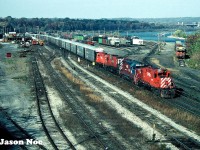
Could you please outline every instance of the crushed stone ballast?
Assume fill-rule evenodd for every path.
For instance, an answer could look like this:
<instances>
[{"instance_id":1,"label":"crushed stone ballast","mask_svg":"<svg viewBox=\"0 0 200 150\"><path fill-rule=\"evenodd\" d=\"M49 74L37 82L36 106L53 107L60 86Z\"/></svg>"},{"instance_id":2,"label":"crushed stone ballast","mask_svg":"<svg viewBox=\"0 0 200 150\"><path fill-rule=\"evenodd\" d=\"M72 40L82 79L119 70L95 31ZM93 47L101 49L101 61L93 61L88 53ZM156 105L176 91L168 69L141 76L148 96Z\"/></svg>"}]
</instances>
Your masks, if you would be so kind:
<instances>
[{"instance_id":1,"label":"crushed stone ballast","mask_svg":"<svg viewBox=\"0 0 200 150\"><path fill-rule=\"evenodd\" d=\"M195 133L194 131L190 131L185 127L176 123L171 119L164 115L160 112L152 108L146 104L142 102L138 99L137 99L128 93L123 91L117 87L111 84L90 72L85 69L77 64L76 62L69 58L69 59L73 64L75 66L81 70L94 78L107 86L118 93L122 95L134 103L138 105L144 109L148 111L155 116L159 118L163 121L169 124L176 129L186 135L193 138L199 142L200 142L200 136ZM64 63L64 60L61 61Z\"/></svg>"}]
</instances>

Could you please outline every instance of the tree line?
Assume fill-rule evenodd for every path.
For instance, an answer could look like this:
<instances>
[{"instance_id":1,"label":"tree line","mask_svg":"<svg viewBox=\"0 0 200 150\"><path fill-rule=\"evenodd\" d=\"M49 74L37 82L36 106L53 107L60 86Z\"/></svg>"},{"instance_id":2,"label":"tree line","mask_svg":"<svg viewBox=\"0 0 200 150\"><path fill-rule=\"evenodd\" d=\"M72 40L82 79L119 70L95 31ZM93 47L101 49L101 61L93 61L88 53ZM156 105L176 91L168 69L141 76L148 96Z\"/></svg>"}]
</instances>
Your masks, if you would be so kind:
<instances>
[{"instance_id":1,"label":"tree line","mask_svg":"<svg viewBox=\"0 0 200 150\"><path fill-rule=\"evenodd\" d=\"M0 30L1 32L14 31L22 33L23 32L31 32L36 33L40 31L41 32L68 31L78 31L76 30L95 31L102 30L111 31L118 30L122 31L145 30L164 29L168 27L160 24L159 24L143 22L140 22L136 20L131 21L125 20L104 19L80 19L60 18L13 18L10 16L4 18L0 18Z\"/></svg>"},{"instance_id":2,"label":"tree line","mask_svg":"<svg viewBox=\"0 0 200 150\"><path fill-rule=\"evenodd\" d=\"M193 35L189 35L187 38L186 42L186 46L187 52L190 57L190 59L188 61L188 65L193 68L200 69L200 60L199 62L200 58L200 32L198 32Z\"/></svg>"}]
</instances>

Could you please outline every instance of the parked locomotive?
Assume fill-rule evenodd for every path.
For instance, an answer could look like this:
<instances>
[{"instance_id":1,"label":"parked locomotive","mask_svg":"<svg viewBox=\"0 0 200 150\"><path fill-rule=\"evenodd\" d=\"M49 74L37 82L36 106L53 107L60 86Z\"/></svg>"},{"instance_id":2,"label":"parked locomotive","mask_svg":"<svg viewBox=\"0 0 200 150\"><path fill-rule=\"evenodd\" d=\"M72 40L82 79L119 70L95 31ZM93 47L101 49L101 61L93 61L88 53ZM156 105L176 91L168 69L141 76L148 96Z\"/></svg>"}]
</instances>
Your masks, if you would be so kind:
<instances>
[{"instance_id":1,"label":"parked locomotive","mask_svg":"<svg viewBox=\"0 0 200 150\"><path fill-rule=\"evenodd\" d=\"M139 85L141 84L147 86L153 90L159 92L160 96L164 98L171 98L175 96L175 86L170 76L170 72L168 70L164 69L156 69L146 65L138 61L125 58L121 57L117 55L112 55L107 53L101 48L99 48L85 44L59 38L46 35L33 35L37 37L40 36L39 38L54 44L75 54L89 61L94 62L116 73L121 76L125 77L129 79L135 84Z\"/></svg>"},{"instance_id":2,"label":"parked locomotive","mask_svg":"<svg viewBox=\"0 0 200 150\"><path fill-rule=\"evenodd\" d=\"M32 37L32 45L38 45L43 46L44 45L44 41L42 40L40 40L34 37Z\"/></svg>"},{"instance_id":3,"label":"parked locomotive","mask_svg":"<svg viewBox=\"0 0 200 150\"><path fill-rule=\"evenodd\" d=\"M176 41L175 44L176 57L179 59L185 59L186 51L185 47L182 43L181 41Z\"/></svg>"}]
</instances>

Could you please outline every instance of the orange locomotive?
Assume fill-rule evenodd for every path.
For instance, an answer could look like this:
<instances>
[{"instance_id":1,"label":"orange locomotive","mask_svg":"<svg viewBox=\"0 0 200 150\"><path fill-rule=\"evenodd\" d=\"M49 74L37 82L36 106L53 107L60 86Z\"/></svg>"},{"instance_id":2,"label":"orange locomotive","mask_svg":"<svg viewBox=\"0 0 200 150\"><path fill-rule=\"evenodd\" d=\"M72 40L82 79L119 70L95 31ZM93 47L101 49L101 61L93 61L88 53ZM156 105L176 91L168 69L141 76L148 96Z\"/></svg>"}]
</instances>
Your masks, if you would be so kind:
<instances>
[{"instance_id":1,"label":"orange locomotive","mask_svg":"<svg viewBox=\"0 0 200 150\"><path fill-rule=\"evenodd\" d=\"M186 52L185 45L184 47L181 41L176 41L175 44L176 57L179 59L184 59L186 54Z\"/></svg>"}]
</instances>

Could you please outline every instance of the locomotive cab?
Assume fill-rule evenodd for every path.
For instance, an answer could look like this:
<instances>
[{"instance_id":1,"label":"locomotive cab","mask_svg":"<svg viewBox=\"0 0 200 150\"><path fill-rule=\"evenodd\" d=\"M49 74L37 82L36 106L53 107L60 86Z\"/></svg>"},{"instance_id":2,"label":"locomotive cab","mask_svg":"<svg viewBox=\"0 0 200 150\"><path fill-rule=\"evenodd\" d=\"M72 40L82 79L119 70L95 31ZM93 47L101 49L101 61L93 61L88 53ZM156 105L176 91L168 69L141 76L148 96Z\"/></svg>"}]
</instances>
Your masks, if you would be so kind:
<instances>
[{"instance_id":1,"label":"locomotive cab","mask_svg":"<svg viewBox=\"0 0 200 150\"><path fill-rule=\"evenodd\" d=\"M165 70L164 70L157 72L157 75L156 73L154 74L162 78L165 77L169 77L170 75L169 71Z\"/></svg>"},{"instance_id":2,"label":"locomotive cab","mask_svg":"<svg viewBox=\"0 0 200 150\"><path fill-rule=\"evenodd\" d=\"M170 76L170 72L164 69L156 69L154 73L154 78L158 79L165 78L169 78Z\"/></svg>"},{"instance_id":3,"label":"locomotive cab","mask_svg":"<svg viewBox=\"0 0 200 150\"><path fill-rule=\"evenodd\" d=\"M165 69L155 69L154 72L154 80L153 78L154 83L158 83L156 85L157 88L164 89L170 89L174 88L174 84L173 83L170 75L170 71L169 71Z\"/></svg>"}]
</instances>

